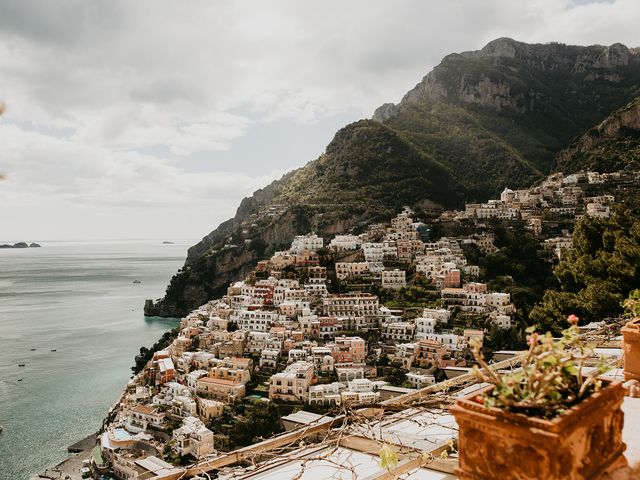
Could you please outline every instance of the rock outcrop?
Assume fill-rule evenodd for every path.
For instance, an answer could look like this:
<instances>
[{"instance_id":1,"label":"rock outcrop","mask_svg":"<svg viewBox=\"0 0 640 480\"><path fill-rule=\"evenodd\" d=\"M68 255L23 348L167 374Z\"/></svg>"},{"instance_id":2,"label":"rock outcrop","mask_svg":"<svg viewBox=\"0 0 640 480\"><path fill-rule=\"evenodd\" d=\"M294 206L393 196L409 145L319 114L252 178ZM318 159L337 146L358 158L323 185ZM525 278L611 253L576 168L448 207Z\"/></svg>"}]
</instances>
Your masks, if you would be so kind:
<instances>
[{"instance_id":1,"label":"rock outcrop","mask_svg":"<svg viewBox=\"0 0 640 480\"><path fill-rule=\"evenodd\" d=\"M37 248L42 246L36 243L27 244L26 242L16 242L18 243L10 244L1 244L0 247L4 249L9 248L13 248L20 249L32 247L30 248Z\"/></svg>"},{"instance_id":2,"label":"rock outcrop","mask_svg":"<svg viewBox=\"0 0 640 480\"><path fill-rule=\"evenodd\" d=\"M489 43L481 50L448 55L411 90L406 94L398 105L387 103L375 111L373 120L384 122L411 104L446 100L466 104L475 104L500 109L509 107L522 112L535 110L539 99L560 100L549 95L545 84L532 82L531 88L524 88L523 79L519 74L524 69L530 70L530 74L552 80L559 75L573 77L574 81L582 78L586 81L602 80L613 83L620 82L634 75L640 67L640 52L636 49L630 49L619 43L608 46L570 46L558 43L544 44L527 44L507 38L500 38Z\"/></svg>"},{"instance_id":3,"label":"rock outcrop","mask_svg":"<svg viewBox=\"0 0 640 480\"><path fill-rule=\"evenodd\" d=\"M640 96L628 104L614 112L598 125L588 131L558 155L555 169L562 171L574 171L582 169L589 169L601 172L606 172L620 170L631 165L635 168L640 167Z\"/></svg>"}]
</instances>

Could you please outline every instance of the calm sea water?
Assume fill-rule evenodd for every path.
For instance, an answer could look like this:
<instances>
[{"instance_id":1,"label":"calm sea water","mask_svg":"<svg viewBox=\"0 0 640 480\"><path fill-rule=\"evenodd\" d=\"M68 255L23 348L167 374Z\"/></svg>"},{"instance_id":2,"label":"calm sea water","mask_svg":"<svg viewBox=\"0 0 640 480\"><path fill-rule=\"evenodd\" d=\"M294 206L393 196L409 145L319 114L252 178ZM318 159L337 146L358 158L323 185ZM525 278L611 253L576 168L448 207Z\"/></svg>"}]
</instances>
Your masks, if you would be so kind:
<instances>
[{"instance_id":1,"label":"calm sea water","mask_svg":"<svg viewBox=\"0 0 640 480\"><path fill-rule=\"evenodd\" d=\"M5 429L0 435L0 480L26 480L33 474L66 458L66 447L96 430L111 404L116 400L130 376L134 356L142 345L150 346L168 329L177 324L176 320L144 317L142 311L144 299L161 297L169 279L183 263L190 240L164 246L159 240L95 243L45 242L40 249L0 249L0 423ZM141 280L141 284L132 283L134 279Z\"/></svg>"}]
</instances>

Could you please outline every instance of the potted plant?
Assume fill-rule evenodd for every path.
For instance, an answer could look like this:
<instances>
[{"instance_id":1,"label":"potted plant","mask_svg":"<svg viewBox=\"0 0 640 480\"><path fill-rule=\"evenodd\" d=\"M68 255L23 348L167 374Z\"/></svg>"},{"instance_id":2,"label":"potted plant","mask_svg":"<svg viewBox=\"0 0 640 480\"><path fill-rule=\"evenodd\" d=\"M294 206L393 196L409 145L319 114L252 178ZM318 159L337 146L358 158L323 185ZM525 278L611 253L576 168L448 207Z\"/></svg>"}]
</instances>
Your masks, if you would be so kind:
<instances>
[{"instance_id":1,"label":"potted plant","mask_svg":"<svg viewBox=\"0 0 640 480\"><path fill-rule=\"evenodd\" d=\"M624 395L621 383L597 379L607 367L603 364L587 375L583 374L583 366L593 355L593 348L580 340L576 317L572 315L569 319L570 325L557 341L550 333L541 336L532 329L528 329L528 350L522 360L522 368L503 374L492 371L481 356L479 341L472 345L475 358L484 371L475 368L479 378L490 385L470 397L460 399L450 408L459 426L458 448L459 452L459 466L456 472L460 480L520 480L532 478L573 480L599 478L604 472L627 464L622 454L626 447L622 440L623 413L621 407Z\"/></svg>"},{"instance_id":2,"label":"potted plant","mask_svg":"<svg viewBox=\"0 0 640 480\"><path fill-rule=\"evenodd\" d=\"M624 363L624 372L625 380L635 380L640 381L640 290L634 290L623 304L627 314L634 318L626 324L621 330L623 335Z\"/></svg>"}]
</instances>

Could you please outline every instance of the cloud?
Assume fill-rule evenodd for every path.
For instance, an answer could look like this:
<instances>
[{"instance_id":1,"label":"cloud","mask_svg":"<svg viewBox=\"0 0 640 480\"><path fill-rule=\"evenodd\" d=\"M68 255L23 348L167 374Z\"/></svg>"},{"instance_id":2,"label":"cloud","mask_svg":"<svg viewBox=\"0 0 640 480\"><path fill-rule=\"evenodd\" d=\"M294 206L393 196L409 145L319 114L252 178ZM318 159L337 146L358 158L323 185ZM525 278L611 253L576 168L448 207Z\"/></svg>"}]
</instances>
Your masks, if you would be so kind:
<instances>
[{"instance_id":1,"label":"cloud","mask_svg":"<svg viewBox=\"0 0 640 480\"><path fill-rule=\"evenodd\" d=\"M270 124L273 128L272 152L279 148L294 156L280 132L287 124L293 137L304 126L334 121L336 130L346 118L368 117L380 103L396 101L448 53L480 48L495 37L510 36L522 41L637 45L640 2L629 0L599 2L560 0L500 0L441 2L414 0L329 0L313 3L294 0L251 1L195 0L186 4L171 1L123 0L86 2L81 0L0 0L0 100L8 105L0 124L0 172L8 175L0 190L0 215L14 230L27 229L24 219L51 228L41 209L44 203L75 212L55 216L71 235L82 235L82 228L73 224L73 214L88 221L90 211L102 211L106 229L124 234L149 225L142 221L145 212L151 218L161 206L166 212L165 229L186 228L191 232L205 231L233 213L239 199L281 173L267 166L263 151L247 149L247 158L226 164L216 160L258 131L267 142ZM324 145L299 146L294 166L302 165ZM199 225L185 225L184 209L198 204ZM126 225L119 225L117 212L125 210L137 216Z\"/></svg>"},{"instance_id":2,"label":"cloud","mask_svg":"<svg viewBox=\"0 0 640 480\"><path fill-rule=\"evenodd\" d=\"M13 125L0 125L0 143L3 147L3 167L11 172L0 189L0 211L3 235L27 235L31 238L134 238L160 237L170 234L181 237L201 235L231 214L241 198L282 175L285 171L273 171L266 175L252 176L239 172L211 171L203 173L186 172L169 160L132 151L113 151L101 147L80 145L68 139L62 139L26 130ZM194 217L201 220L185 224L183 220ZM110 222L104 223L96 220L107 217ZM158 222L149 222L149 218L160 218Z\"/></svg>"},{"instance_id":3,"label":"cloud","mask_svg":"<svg viewBox=\"0 0 640 480\"><path fill-rule=\"evenodd\" d=\"M193 137L194 150L225 149L238 133L235 128L219 142L204 142L189 129L176 129L176 119L201 131L203 117L228 114L240 108L247 110L254 121L287 118L303 122L352 110L368 115L381 102L396 99L449 52L479 48L497 36L509 35L525 41L591 43L636 42L640 5L633 0L580 4L564 0L536 0L524 3L502 0L444 2L360 0L313 3L292 1L195 1L186 6L167 1L62 2L0 0L0 55L0 91L12 93L12 116L17 120L78 128L92 122L96 131L111 132L114 113L140 113L117 119L121 130L148 126L150 115L159 127L173 129L178 136Z\"/></svg>"},{"instance_id":4,"label":"cloud","mask_svg":"<svg viewBox=\"0 0 640 480\"><path fill-rule=\"evenodd\" d=\"M186 172L169 160L133 151L114 151L101 147L82 145L68 139L62 139L26 130L14 125L0 125L0 143L3 147L3 162L11 173L9 180L0 193L0 200L5 208L28 202L38 204L46 196L65 201L104 206L129 206L139 208L187 207L230 198L240 199L286 172L275 171L263 176L252 176L239 172L212 171L203 173Z\"/></svg>"},{"instance_id":5,"label":"cloud","mask_svg":"<svg viewBox=\"0 0 640 480\"><path fill-rule=\"evenodd\" d=\"M214 112L183 121L177 114L164 110L162 105L149 104L140 110L122 105L106 108L95 115L85 119L82 125L77 128L73 137L74 141L84 145L99 145L117 150L129 150L147 147L164 145L174 154L181 156L203 151L222 151L231 149L232 141L245 134L251 122L245 117L224 112Z\"/></svg>"}]
</instances>

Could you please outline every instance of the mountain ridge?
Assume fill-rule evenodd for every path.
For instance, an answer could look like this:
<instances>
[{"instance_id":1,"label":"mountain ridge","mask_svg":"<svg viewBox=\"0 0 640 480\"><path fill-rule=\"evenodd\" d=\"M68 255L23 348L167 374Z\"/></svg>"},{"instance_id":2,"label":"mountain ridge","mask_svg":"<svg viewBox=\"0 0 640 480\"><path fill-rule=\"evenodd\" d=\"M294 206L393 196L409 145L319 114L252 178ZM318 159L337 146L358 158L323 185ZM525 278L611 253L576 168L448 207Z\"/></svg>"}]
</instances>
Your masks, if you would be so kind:
<instances>
[{"instance_id":1,"label":"mountain ridge","mask_svg":"<svg viewBox=\"0 0 640 480\"><path fill-rule=\"evenodd\" d=\"M556 161L555 170L572 172L582 168L586 168L603 172L608 172L624 168L633 162L640 166L640 96L614 112L599 124L574 141L568 148L559 153Z\"/></svg>"},{"instance_id":2,"label":"mountain ridge","mask_svg":"<svg viewBox=\"0 0 640 480\"><path fill-rule=\"evenodd\" d=\"M479 51L448 55L395 105L389 103L378 108L371 119L354 122L339 130L320 157L282 177L242 201L234 218L224 222L190 250L185 265L171 280L164 299L144 305L146 315L179 316L223 293L228 283L247 274L263 254L287 247L293 236L313 231L322 236L356 230L366 224L392 215L405 204L425 213L462 206L463 202L485 200L508 186L512 188L528 187L550 172L558 154L575 139L640 94L640 52L622 45L581 47L559 44L531 45L505 38L492 41Z\"/></svg>"}]
</instances>

